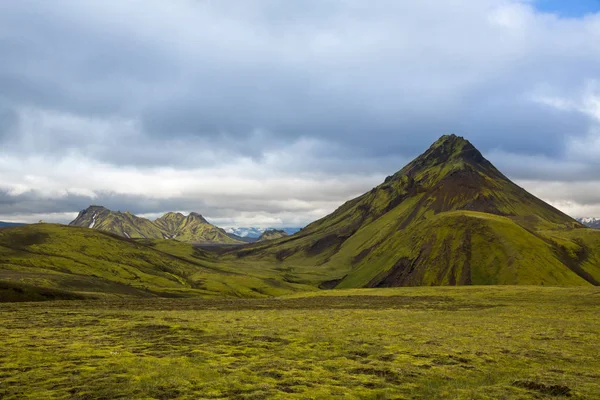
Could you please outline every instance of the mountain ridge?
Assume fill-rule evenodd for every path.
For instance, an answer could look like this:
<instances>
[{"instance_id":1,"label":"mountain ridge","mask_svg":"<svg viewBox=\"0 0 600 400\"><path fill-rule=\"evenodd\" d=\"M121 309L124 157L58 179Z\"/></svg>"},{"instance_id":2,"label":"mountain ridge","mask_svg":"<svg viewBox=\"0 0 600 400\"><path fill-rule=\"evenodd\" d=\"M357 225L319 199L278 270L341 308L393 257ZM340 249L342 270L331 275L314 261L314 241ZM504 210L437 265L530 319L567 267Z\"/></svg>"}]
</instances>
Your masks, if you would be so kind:
<instances>
[{"instance_id":1,"label":"mountain ridge","mask_svg":"<svg viewBox=\"0 0 600 400\"><path fill-rule=\"evenodd\" d=\"M113 211L98 205L92 205L81 211L78 215L69 225L84 227L110 232L131 239L174 239L190 243L203 244L238 244L242 242L231 237L222 229L211 224L200 214L193 212L186 216L180 213L169 212L153 221L135 215L128 212Z\"/></svg>"},{"instance_id":2,"label":"mountain ridge","mask_svg":"<svg viewBox=\"0 0 600 400\"><path fill-rule=\"evenodd\" d=\"M271 227L264 228L252 227L229 227L224 229L227 233L236 235L236 236L244 238L249 238L258 239L264 231L274 229L283 231L289 235L291 235L303 229L299 227L283 227L279 228Z\"/></svg>"},{"instance_id":3,"label":"mountain ridge","mask_svg":"<svg viewBox=\"0 0 600 400\"><path fill-rule=\"evenodd\" d=\"M577 221L590 228L596 229L600 229L600 218L592 217L585 217L581 218L577 218Z\"/></svg>"}]
</instances>

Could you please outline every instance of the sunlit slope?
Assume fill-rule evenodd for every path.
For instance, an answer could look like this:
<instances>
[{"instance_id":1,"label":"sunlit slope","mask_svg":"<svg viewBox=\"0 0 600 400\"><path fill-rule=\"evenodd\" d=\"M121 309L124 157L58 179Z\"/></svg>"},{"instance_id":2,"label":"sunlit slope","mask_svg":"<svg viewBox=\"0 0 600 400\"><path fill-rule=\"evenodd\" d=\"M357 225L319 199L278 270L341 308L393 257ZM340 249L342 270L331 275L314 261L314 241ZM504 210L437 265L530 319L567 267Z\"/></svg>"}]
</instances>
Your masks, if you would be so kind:
<instances>
[{"instance_id":1,"label":"sunlit slope","mask_svg":"<svg viewBox=\"0 0 600 400\"><path fill-rule=\"evenodd\" d=\"M318 273L327 287L487 284L588 285L600 282L595 259L576 256L551 237L566 238L566 248L571 246L573 231L588 231L575 220L530 194L506 178L467 141L454 135L448 135L435 142L429 149L383 183L365 194L344 204L334 212L292 236L263 244L256 244L235 253L238 257L262 260L274 260L294 270L297 274L314 275ZM595 239L593 233L586 233L580 244L587 254L593 254Z\"/></svg>"},{"instance_id":2,"label":"sunlit slope","mask_svg":"<svg viewBox=\"0 0 600 400\"><path fill-rule=\"evenodd\" d=\"M96 230L49 224L38 224L0 230L0 301L7 297L7 293L27 292L35 300L39 297L32 288L42 291L52 289L61 291L55 297L68 298L65 293L94 297L103 296L159 296L163 297L212 296L233 296L258 297L288 293L299 290L301 286L284 282L270 277L252 276L232 268L222 268L207 255L187 244L174 242L170 247L177 246L179 250L170 254L156 245L152 246Z\"/></svg>"},{"instance_id":3,"label":"sunlit slope","mask_svg":"<svg viewBox=\"0 0 600 400\"><path fill-rule=\"evenodd\" d=\"M479 212L455 211L440 214L414 225L413 229L397 231L378 244L377 249L365 255L339 284L338 288L432 285L484 285L491 284L514 285L584 285L592 283L565 265L576 262L578 257L561 254L557 245L543 236L526 230L508 218Z\"/></svg>"}]
</instances>

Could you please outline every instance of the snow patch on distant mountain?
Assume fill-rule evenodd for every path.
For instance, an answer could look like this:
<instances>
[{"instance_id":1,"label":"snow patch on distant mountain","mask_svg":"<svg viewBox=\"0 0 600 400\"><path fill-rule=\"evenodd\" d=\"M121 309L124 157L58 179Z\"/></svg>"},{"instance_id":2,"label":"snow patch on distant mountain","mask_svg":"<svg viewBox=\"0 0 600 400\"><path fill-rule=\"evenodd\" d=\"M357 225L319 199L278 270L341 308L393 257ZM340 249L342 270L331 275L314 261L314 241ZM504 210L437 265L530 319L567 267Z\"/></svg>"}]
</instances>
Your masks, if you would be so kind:
<instances>
[{"instance_id":1,"label":"snow patch on distant mountain","mask_svg":"<svg viewBox=\"0 0 600 400\"><path fill-rule=\"evenodd\" d=\"M600 218L590 217L585 217L581 218L577 218L578 221L588 227L593 228L600 229Z\"/></svg>"},{"instance_id":2,"label":"snow patch on distant mountain","mask_svg":"<svg viewBox=\"0 0 600 400\"><path fill-rule=\"evenodd\" d=\"M241 227L231 227L224 230L228 233L233 234L234 234L240 237L257 238L261 235L264 230L264 229L252 227L247 228Z\"/></svg>"},{"instance_id":3,"label":"snow patch on distant mountain","mask_svg":"<svg viewBox=\"0 0 600 400\"><path fill-rule=\"evenodd\" d=\"M95 226L97 213L94 213L93 217L92 215L92 222L90 224L88 228L93 228Z\"/></svg>"},{"instance_id":4,"label":"snow patch on distant mountain","mask_svg":"<svg viewBox=\"0 0 600 400\"><path fill-rule=\"evenodd\" d=\"M301 228L294 227L280 228L273 228L267 227L269 228L247 227L232 227L224 229L226 232L232 234L245 238L259 238L264 231L268 229L276 229L284 231L290 235L298 232Z\"/></svg>"}]
</instances>

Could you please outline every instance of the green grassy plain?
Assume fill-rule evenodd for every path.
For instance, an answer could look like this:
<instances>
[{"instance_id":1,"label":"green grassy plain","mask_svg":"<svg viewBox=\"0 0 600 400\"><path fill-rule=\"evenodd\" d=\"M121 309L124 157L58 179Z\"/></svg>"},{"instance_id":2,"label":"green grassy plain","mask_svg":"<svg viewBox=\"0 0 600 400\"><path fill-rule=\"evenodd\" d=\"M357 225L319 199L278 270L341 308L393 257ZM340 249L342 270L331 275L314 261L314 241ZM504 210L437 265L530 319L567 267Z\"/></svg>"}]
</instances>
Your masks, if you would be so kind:
<instances>
[{"instance_id":1,"label":"green grassy plain","mask_svg":"<svg viewBox=\"0 0 600 400\"><path fill-rule=\"evenodd\" d=\"M600 390L600 287L569 288L490 286L337 290L302 293L267 299L129 299L0 304L2 346L0 350L0 398L5 399L325 399L337 398L352 399L596 399Z\"/></svg>"}]
</instances>

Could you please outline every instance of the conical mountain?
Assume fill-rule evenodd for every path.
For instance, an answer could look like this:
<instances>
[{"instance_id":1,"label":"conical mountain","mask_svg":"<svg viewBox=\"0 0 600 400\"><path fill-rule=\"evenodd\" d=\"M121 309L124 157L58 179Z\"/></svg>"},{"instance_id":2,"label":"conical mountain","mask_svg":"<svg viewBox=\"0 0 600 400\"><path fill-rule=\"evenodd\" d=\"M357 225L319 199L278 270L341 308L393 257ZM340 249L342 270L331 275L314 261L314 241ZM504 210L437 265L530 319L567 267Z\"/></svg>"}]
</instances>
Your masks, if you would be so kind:
<instances>
[{"instance_id":1,"label":"conical mountain","mask_svg":"<svg viewBox=\"0 0 600 400\"><path fill-rule=\"evenodd\" d=\"M80 212L76 219L69 224L71 225L91 228L113 233L125 237L135 239L143 238L148 239L174 239L185 242L197 244L232 244L241 243L228 236L224 230L211 224L199 214L193 212L186 216L180 213L169 212L154 221L139 217L127 212L123 213L111 211L101 206L91 206Z\"/></svg>"},{"instance_id":2,"label":"conical mountain","mask_svg":"<svg viewBox=\"0 0 600 400\"><path fill-rule=\"evenodd\" d=\"M519 187L500 172L468 141L455 135L444 135L426 151L380 185L359 197L347 202L331 214L311 224L293 236L243 250L239 255L263 258L271 256L294 267L300 277L307 276L303 271L320 271L328 287L484 284L540 284L559 285L600 284L600 253L595 260L596 243L600 243L600 235L593 235L578 222Z\"/></svg>"}]
</instances>

